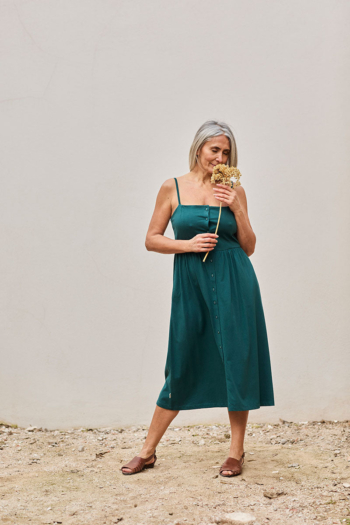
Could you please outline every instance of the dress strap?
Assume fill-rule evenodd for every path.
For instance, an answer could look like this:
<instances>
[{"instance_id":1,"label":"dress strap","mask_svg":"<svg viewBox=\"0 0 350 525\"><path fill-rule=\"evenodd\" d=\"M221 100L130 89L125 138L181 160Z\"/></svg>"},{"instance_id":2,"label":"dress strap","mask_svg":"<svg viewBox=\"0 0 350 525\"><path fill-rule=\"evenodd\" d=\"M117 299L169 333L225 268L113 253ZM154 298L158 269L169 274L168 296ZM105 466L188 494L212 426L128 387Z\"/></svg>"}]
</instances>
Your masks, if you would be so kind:
<instances>
[{"instance_id":1,"label":"dress strap","mask_svg":"<svg viewBox=\"0 0 350 525\"><path fill-rule=\"evenodd\" d=\"M175 180L177 192L179 206L181 204L180 199L178 184L177 180L178 179L174 178Z\"/></svg>"}]
</instances>

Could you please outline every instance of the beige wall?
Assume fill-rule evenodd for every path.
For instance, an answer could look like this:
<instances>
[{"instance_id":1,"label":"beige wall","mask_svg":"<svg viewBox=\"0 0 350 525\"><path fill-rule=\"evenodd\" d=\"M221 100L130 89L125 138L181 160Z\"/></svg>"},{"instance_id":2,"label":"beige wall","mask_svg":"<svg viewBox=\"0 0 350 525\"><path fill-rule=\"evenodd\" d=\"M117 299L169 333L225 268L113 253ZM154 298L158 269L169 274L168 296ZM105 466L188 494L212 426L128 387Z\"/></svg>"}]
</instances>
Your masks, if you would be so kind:
<instances>
[{"instance_id":1,"label":"beige wall","mask_svg":"<svg viewBox=\"0 0 350 525\"><path fill-rule=\"evenodd\" d=\"M231 125L237 140L242 183L247 193L250 219L258 240L252 260L260 284L269 336L276 405L249 412L251 421L349 419L349 262L350 258L349 229L349 2L316 0L285 2L267 0L135 1L2 1L0 8L0 114L1 146L0 239L1 307L0 421L51 428L149 424L164 378L171 300L173 256L146 251L144 240L161 182L188 172L188 151L196 129L207 119L223 119ZM228 421L226 407L180 412L175 422L186 423ZM173 236L170 224L165 235Z\"/></svg>"}]
</instances>

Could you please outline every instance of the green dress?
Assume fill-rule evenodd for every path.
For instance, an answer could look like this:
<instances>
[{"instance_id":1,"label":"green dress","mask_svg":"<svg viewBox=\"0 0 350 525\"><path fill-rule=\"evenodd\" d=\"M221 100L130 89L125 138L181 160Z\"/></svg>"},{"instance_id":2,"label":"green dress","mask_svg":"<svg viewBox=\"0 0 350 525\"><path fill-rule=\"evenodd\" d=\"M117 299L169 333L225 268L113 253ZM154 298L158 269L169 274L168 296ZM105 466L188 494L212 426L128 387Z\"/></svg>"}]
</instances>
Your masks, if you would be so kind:
<instances>
[{"instance_id":1,"label":"green dress","mask_svg":"<svg viewBox=\"0 0 350 525\"><path fill-rule=\"evenodd\" d=\"M168 349L165 367L165 382L156 403L163 408L173 410L184 410L214 407L228 407L229 412L257 409L261 406L274 406L274 397L268 341L259 285L252 263L237 240L237 225L234 214L229 207L222 207L218 233L218 243L203 262L206 252L174 253L173 272L173 284ZM219 211L219 206L181 204L177 179L175 178L178 200L178 205L171 218L175 239L190 239L200 233L215 232Z\"/></svg>"}]
</instances>

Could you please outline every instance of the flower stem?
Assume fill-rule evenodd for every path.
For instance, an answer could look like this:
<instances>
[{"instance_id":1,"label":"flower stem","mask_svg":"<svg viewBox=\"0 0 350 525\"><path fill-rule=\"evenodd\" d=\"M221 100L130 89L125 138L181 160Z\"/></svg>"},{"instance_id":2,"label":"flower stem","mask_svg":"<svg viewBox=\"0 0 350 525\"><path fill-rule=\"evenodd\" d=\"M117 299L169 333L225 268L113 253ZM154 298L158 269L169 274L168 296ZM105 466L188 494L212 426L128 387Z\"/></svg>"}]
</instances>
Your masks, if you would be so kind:
<instances>
[{"instance_id":1,"label":"flower stem","mask_svg":"<svg viewBox=\"0 0 350 525\"><path fill-rule=\"evenodd\" d=\"M216 235L218 230L220 220L221 212L222 203L220 201L219 215L217 224L215 232ZM209 253L209 251L208 251L205 256L202 262L206 262L205 261Z\"/></svg>"}]
</instances>

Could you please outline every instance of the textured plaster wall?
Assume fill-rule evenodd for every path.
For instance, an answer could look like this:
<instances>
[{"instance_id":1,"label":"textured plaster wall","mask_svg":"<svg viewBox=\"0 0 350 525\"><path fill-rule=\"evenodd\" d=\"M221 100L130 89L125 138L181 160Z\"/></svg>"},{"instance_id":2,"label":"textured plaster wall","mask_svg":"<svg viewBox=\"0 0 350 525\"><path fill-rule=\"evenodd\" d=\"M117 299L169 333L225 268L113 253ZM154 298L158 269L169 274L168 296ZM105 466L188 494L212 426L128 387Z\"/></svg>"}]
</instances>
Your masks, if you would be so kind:
<instances>
[{"instance_id":1,"label":"textured plaster wall","mask_svg":"<svg viewBox=\"0 0 350 525\"><path fill-rule=\"evenodd\" d=\"M276 406L250 411L250 421L349 419L349 265L350 255L349 232L349 28L350 2L317 0L285 2L266 0L175 1L3 0L0 5L0 129L1 151L0 234L0 322L1 328L0 421L51 428L149 424L164 378L171 300L173 256L146 251L144 241L158 190L165 179L187 173L189 146L198 127L209 118L229 122L237 139L241 181L247 194L250 219L258 240L251 260L259 280L268 330L275 391ZM181 412L175 420L179 423L228 421L225 407ZM170 223L165 235L173 237Z\"/></svg>"}]
</instances>

